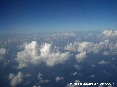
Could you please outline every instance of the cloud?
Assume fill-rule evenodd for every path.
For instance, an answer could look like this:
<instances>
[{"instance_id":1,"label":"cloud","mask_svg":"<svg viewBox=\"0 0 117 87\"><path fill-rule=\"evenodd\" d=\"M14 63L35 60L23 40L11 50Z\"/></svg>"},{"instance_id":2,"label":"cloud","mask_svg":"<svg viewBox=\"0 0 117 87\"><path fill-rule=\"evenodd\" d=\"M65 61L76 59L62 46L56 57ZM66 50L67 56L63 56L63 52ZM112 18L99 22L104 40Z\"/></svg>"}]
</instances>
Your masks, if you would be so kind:
<instances>
[{"instance_id":1,"label":"cloud","mask_svg":"<svg viewBox=\"0 0 117 87\"><path fill-rule=\"evenodd\" d=\"M91 75L91 77L95 77L95 75Z\"/></svg>"},{"instance_id":2,"label":"cloud","mask_svg":"<svg viewBox=\"0 0 117 87\"><path fill-rule=\"evenodd\" d=\"M95 65L93 64L90 65L93 67L95 67Z\"/></svg>"},{"instance_id":3,"label":"cloud","mask_svg":"<svg viewBox=\"0 0 117 87\"><path fill-rule=\"evenodd\" d=\"M18 63L19 61L19 65L18 68L28 67L30 63L33 63L32 60L33 59L38 57L38 61L39 60L38 53L38 46L36 41L32 41L31 43L27 44L25 44L24 51L18 52L17 55L17 59L16 59ZM40 63L39 61L37 62Z\"/></svg>"},{"instance_id":4,"label":"cloud","mask_svg":"<svg viewBox=\"0 0 117 87\"><path fill-rule=\"evenodd\" d=\"M103 55L109 55L109 52L105 51L104 50Z\"/></svg>"},{"instance_id":5,"label":"cloud","mask_svg":"<svg viewBox=\"0 0 117 87\"><path fill-rule=\"evenodd\" d=\"M24 48L24 50L20 52L17 53L17 56L16 61L19 63L18 68L28 67L31 63L32 64L36 65L42 63L40 62L44 62L49 66L53 66L57 64L61 64L65 62L65 61L69 59L70 55L70 52L65 52L63 53L59 51L58 47L54 47L53 44L45 43L44 43L40 45L35 41L30 42L32 43L25 43L21 46L20 47L20 48ZM83 61L86 57L86 55L90 53L94 53L95 54L100 53L104 55L113 55L117 54L117 43L112 43L110 39L108 38L103 40L101 40L100 39L98 43L97 43L85 41L74 41L74 43L66 44L68 45L64 46L64 50L69 51L79 52L78 53L76 56L77 61L79 62ZM110 29L110 31L104 30L106 31L103 31L101 35L99 35L101 38L106 36L106 37L109 36L109 37L112 36L117 36L117 31L112 32ZM75 36L71 33L72 34L65 33L67 34L63 34L64 38L66 36ZM58 35L54 35L51 37L55 37L59 36L59 37L62 35L56 34ZM98 38L97 36L96 38ZM49 37L50 39L50 36Z\"/></svg>"},{"instance_id":6,"label":"cloud","mask_svg":"<svg viewBox=\"0 0 117 87\"><path fill-rule=\"evenodd\" d=\"M76 75L78 73L76 72L75 72L70 75Z\"/></svg>"},{"instance_id":7,"label":"cloud","mask_svg":"<svg viewBox=\"0 0 117 87\"><path fill-rule=\"evenodd\" d=\"M6 49L4 48L0 48L0 60L3 60L3 58L6 52Z\"/></svg>"},{"instance_id":8,"label":"cloud","mask_svg":"<svg viewBox=\"0 0 117 87\"><path fill-rule=\"evenodd\" d=\"M54 48L52 48L52 44L45 43L39 46L36 41L32 41L31 43L27 44L25 42L25 46L23 43L24 47L24 50L20 52L17 53L17 57L16 60L19 64L18 68L28 67L30 64L35 64L33 65L40 64L42 61L47 63L46 64L46 65L51 66L53 66L60 63L64 63L68 58L69 60L70 54L71 53L67 52L62 53Z\"/></svg>"},{"instance_id":9,"label":"cloud","mask_svg":"<svg viewBox=\"0 0 117 87\"><path fill-rule=\"evenodd\" d=\"M31 76L31 74L27 74L24 76L29 77Z\"/></svg>"},{"instance_id":10,"label":"cloud","mask_svg":"<svg viewBox=\"0 0 117 87\"><path fill-rule=\"evenodd\" d=\"M77 70L81 70L81 68L82 70L81 65L78 65L76 64L74 65Z\"/></svg>"},{"instance_id":11,"label":"cloud","mask_svg":"<svg viewBox=\"0 0 117 87\"><path fill-rule=\"evenodd\" d=\"M114 31L114 32L111 30L104 30L103 32L102 30L102 35L104 35L106 37L113 37L117 36L117 30Z\"/></svg>"},{"instance_id":12,"label":"cloud","mask_svg":"<svg viewBox=\"0 0 117 87\"><path fill-rule=\"evenodd\" d=\"M78 42L80 41L76 42L76 41L73 43L71 43L64 47L65 50L74 51L81 52L88 51L86 52L90 52L94 49L91 48L94 48L95 44L92 42Z\"/></svg>"},{"instance_id":13,"label":"cloud","mask_svg":"<svg viewBox=\"0 0 117 87\"><path fill-rule=\"evenodd\" d=\"M86 52L85 51L81 53L76 55L76 58L78 62L80 62L84 60L85 57L86 59Z\"/></svg>"},{"instance_id":14,"label":"cloud","mask_svg":"<svg viewBox=\"0 0 117 87\"><path fill-rule=\"evenodd\" d=\"M54 66L55 64L64 63L64 61L66 61L69 57L70 56L69 52L61 53L60 51L54 52L52 49L51 44L49 44L45 43L43 47L40 49L41 55L40 56L45 60L42 60L46 62L46 65L50 66Z\"/></svg>"},{"instance_id":15,"label":"cloud","mask_svg":"<svg viewBox=\"0 0 117 87\"><path fill-rule=\"evenodd\" d=\"M43 80L42 75L40 72L38 75L39 83L47 83L51 80Z\"/></svg>"},{"instance_id":16,"label":"cloud","mask_svg":"<svg viewBox=\"0 0 117 87\"><path fill-rule=\"evenodd\" d=\"M115 60L115 58L112 58L112 60Z\"/></svg>"},{"instance_id":17,"label":"cloud","mask_svg":"<svg viewBox=\"0 0 117 87\"><path fill-rule=\"evenodd\" d=\"M16 86L16 85L21 83L23 80L23 73L20 72L19 71L17 75L10 73L8 77L9 77L9 80L11 80L10 84L12 87Z\"/></svg>"},{"instance_id":18,"label":"cloud","mask_svg":"<svg viewBox=\"0 0 117 87\"><path fill-rule=\"evenodd\" d=\"M107 60L107 62L103 60L99 62L98 63L98 64L103 65L109 63Z\"/></svg>"},{"instance_id":19,"label":"cloud","mask_svg":"<svg viewBox=\"0 0 117 87\"><path fill-rule=\"evenodd\" d=\"M74 41L74 43L67 44L64 48L64 50L73 51L74 52L78 52L78 54L76 56L77 61L79 62L83 61L83 59L87 56L85 54L93 53L94 54L100 53L104 55L117 55L117 42L114 41L117 41L116 36L117 38L117 31L116 31L113 33L110 32L112 31L108 31L107 35L108 35L109 32L109 38L111 35L114 39L110 38L102 39L99 39L98 36L94 37L100 40L95 41L97 43L94 43L94 41L93 42L81 41ZM105 31L105 33L103 32L101 37L99 34L100 38L103 38L106 33L107 31ZM84 54L84 58L83 56Z\"/></svg>"},{"instance_id":20,"label":"cloud","mask_svg":"<svg viewBox=\"0 0 117 87\"><path fill-rule=\"evenodd\" d=\"M35 86L35 85L32 87L42 87L40 86Z\"/></svg>"},{"instance_id":21,"label":"cloud","mask_svg":"<svg viewBox=\"0 0 117 87\"><path fill-rule=\"evenodd\" d=\"M60 81L64 79L64 77L57 77L55 78L56 82Z\"/></svg>"},{"instance_id":22,"label":"cloud","mask_svg":"<svg viewBox=\"0 0 117 87\"><path fill-rule=\"evenodd\" d=\"M109 44L109 40L105 40L101 42L100 41L97 45L97 43L89 42L83 42L85 41L81 42L76 42L76 40L73 44L71 43L64 47L65 50L73 51L82 53L82 52L86 51L85 52L89 53L93 52L91 53L99 53L101 49L103 49L107 48Z\"/></svg>"},{"instance_id":23,"label":"cloud","mask_svg":"<svg viewBox=\"0 0 117 87\"><path fill-rule=\"evenodd\" d=\"M42 74L40 72L38 75L39 80L40 79L43 79L41 78Z\"/></svg>"}]
</instances>

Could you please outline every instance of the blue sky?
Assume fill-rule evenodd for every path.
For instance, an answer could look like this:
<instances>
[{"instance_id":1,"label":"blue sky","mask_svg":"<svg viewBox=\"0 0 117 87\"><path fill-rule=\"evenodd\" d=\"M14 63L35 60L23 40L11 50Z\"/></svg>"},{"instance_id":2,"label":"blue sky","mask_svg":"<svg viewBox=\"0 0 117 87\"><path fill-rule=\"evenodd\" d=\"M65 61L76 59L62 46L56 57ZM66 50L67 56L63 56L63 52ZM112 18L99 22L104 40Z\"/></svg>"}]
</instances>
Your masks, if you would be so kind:
<instances>
[{"instance_id":1,"label":"blue sky","mask_svg":"<svg viewBox=\"0 0 117 87\"><path fill-rule=\"evenodd\" d=\"M117 0L1 0L0 3L0 30L3 31L3 30L11 32L13 31L18 32L22 32L29 31L33 32L50 31L77 31L82 30L80 31L85 31L94 30L92 31L101 30L106 30L104 29L111 30L109 29L113 30L117 29Z\"/></svg>"}]
</instances>

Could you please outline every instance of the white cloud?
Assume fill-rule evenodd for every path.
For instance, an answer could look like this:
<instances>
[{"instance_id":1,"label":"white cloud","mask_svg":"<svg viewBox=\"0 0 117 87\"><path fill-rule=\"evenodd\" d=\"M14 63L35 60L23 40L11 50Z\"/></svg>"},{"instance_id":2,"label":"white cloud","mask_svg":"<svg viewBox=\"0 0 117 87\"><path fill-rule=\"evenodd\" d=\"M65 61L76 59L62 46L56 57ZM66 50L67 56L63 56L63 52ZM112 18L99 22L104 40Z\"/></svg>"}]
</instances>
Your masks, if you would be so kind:
<instances>
[{"instance_id":1,"label":"white cloud","mask_svg":"<svg viewBox=\"0 0 117 87\"><path fill-rule=\"evenodd\" d=\"M93 52L91 53L99 53L101 49L103 49L107 48L109 44L109 40L105 40L101 42L100 41L97 45L97 43L89 42L76 42L76 40L73 44L71 43L63 48L66 50L73 51L80 52L80 53L85 51L85 52L89 53Z\"/></svg>"},{"instance_id":2,"label":"white cloud","mask_svg":"<svg viewBox=\"0 0 117 87\"><path fill-rule=\"evenodd\" d=\"M95 67L95 65L91 64L92 67Z\"/></svg>"},{"instance_id":3,"label":"white cloud","mask_svg":"<svg viewBox=\"0 0 117 87\"><path fill-rule=\"evenodd\" d=\"M24 76L29 77L31 76L31 74L27 74Z\"/></svg>"},{"instance_id":4,"label":"white cloud","mask_svg":"<svg viewBox=\"0 0 117 87\"><path fill-rule=\"evenodd\" d=\"M35 86L35 85L32 87L42 87L40 86Z\"/></svg>"},{"instance_id":5,"label":"white cloud","mask_svg":"<svg viewBox=\"0 0 117 87\"><path fill-rule=\"evenodd\" d=\"M105 51L104 50L103 55L109 55L109 52Z\"/></svg>"},{"instance_id":6,"label":"white cloud","mask_svg":"<svg viewBox=\"0 0 117 87\"><path fill-rule=\"evenodd\" d=\"M113 34L112 30L105 30L101 32L103 33L102 34L108 37L108 36L112 36L112 32Z\"/></svg>"},{"instance_id":7,"label":"white cloud","mask_svg":"<svg viewBox=\"0 0 117 87\"><path fill-rule=\"evenodd\" d=\"M41 79L42 74L40 73L39 72L38 77L41 81L42 77Z\"/></svg>"},{"instance_id":8,"label":"white cloud","mask_svg":"<svg viewBox=\"0 0 117 87\"><path fill-rule=\"evenodd\" d=\"M64 50L73 51L80 53L76 55L76 58L78 62L83 61L83 59L87 56L85 54L94 53L95 54L100 53L104 55L117 55L117 42L112 42L112 40L108 38L106 39L103 40L103 42L100 38L99 43L90 42L80 41L76 42L76 40L74 43L66 44L68 45L64 47ZM114 33L113 35L115 36L117 34ZM84 55L84 58L83 56Z\"/></svg>"},{"instance_id":9,"label":"white cloud","mask_svg":"<svg viewBox=\"0 0 117 87\"><path fill-rule=\"evenodd\" d=\"M98 63L98 64L103 65L109 63L107 60L107 62L103 60L99 62Z\"/></svg>"},{"instance_id":10,"label":"white cloud","mask_svg":"<svg viewBox=\"0 0 117 87\"><path fill-rule=\"evenodd\" d=\"M81 65L78 65L76 64L74 65L77 70L83 69L81 67Z\"/></svg>"},{"instance_id":11,"label":"white cloud","mask_svg":"<svg viewBox=\"0 0 117 87\"><path fill-rule=\"evenodd\" d=\"M114 45L114 43L110 43L109 46L110 54L112 55L116 55L117 53L117 41Z\"/></svg>"},{"instance_id":12,"label":"white cloud","mask_svg":"<svg viewBox=\"0 0 117 87\"><path fill-rule=\"evenodd\" d=\"M70 75L76 75L78 73L76 72L75 72Z\"/></svg>"},{"instance_id":13,"label":"white cloud","mask_svg":"<svg viewBox=\"0 0 117 87\"><path fill-rule=\"evenodd\" d=\"M114 32L111 30L104 30L103 32L102 30L102 35L104 35L106 37L113 37L117 36L117 30L114 31Z\"/></svg>"},{"instance_id":14,"label":"white cloud","mask_svg":"<svg viewBox=\"0 0 117 87\"><path fill-rule=\"evenodd\" d=\"M17 59L16 59L18 63L19 61L19 65L18 68L28 67L29 65L32 61L32 59L37 58L38 56L38 46L36 41L32 41L31 43L27 44L25 44L24 51L18 52L17 55ZM38 58L38 59L39 59L40 58ZM39 61L38 62L39 64Z\"/></svg>"},{"instance_id":15,"label":"white cloud","mask_svg":"<svg viewBox=\"0 0 117 87\"><path fill-rule=\"evenodd\" d=\"M91 75L91 77L95 77L95 75Z\"/></svg>"},{"instance_id":16,"label":"white cloud","mask_svg":"<svg viewBox=\"0 0 117 87\"><path fill-rule=\"evenodd\" d=\"M18 68L28 67L30 63L31 64L36 64L34 65L41 63L42 61L47 63L46 64L46 65L51 66L53 66L60 63L63 63L69 58L70 54L69 52L61 53L61 52L57 50L57 52L53 47L52 49L52 44L48 44L48 43L43 44L40 46L38 45L36 41L32 41L31 43L27 44L25 44L24 49L23 51L17 53L17 59L16 59L19 64Z\"/></svg>"},{"instance_id":17,"label":"white cloud","mask_svg":"<svg viewBox=\"0 0 117 87\"><path fill-rule=\"evenodd\" d=\"M76 55L76 58L78 62L84 61L83 60L85 57L86 59L86 52L85 51L81 53Z\"/></svg>"},{"instance_id":18,"label":"white cloud","mask_svg":"<svg viewBox=\"0 0 117 87\"><path fill-rule=\"evenodd\" d=\"M9 77L9 80L11 80L10 85L14 87L15 86L18 84L20 84L23 80L23 73L19 72L18 73L17 75L10 73L8 77Z\"/></svg>"},{"instance_id":19,"label":"white cloud","mask_svg":"<svg viewBox=\"0 0 117 87\"><path fill-rule=\"evenodd\" d=\"M0 60L3 60L3 58L6 52L6 49L4 48L0 48Z\"/></svg>"},{"instance_id":20,"label":"white cloud","mask_svg":"<svg viewBox=\"0 0 117 87\"><path fill-rule=\"evenodd\" d=\"M16 61L19 63L18 68L28 67L31 64L35 64L33 65L40 64L41 62L45 62L47 66L53 66L57 64L63 63L67 60L68 60L70 56L70 52L63 52L65 53L60 52L58 47L55 46L55 48L52 44L44 43L41 45L40 45L35 41L30 42L32 43L25 43L20 47L23 48L24 48L24 50L20 52L17 53L17 56ZM98 43L82 41L82 42L80 41L76 42L76 41L73 43L71 43L64 47L65 50L74 51L79 53L76 56L77 61L79 62L83 61L86 57L86 55L90 53L94 53L95 54L100 52L104 55L112 55L117 54L117 41L116 44L112 43L111 43L110 39L106 39L108 40L101 41ZM107 34L116 36L116 30L113 34L112 31L107 31L107 30L103 32L102 33L103 36Z\"/></svg>"},{"instance_id":21,"label":"white cloud","mask_svg":"<svg viewBox=\"0 0 117 87\"><path fill-rule=\"evenodd\" d=\"M38 74L39 82L40 83L47 83L51 80L43 80L42 75L41 73Z\"/></svg>"},{"instance_id":22,"label":"white cloud","mask_svg":"<svg viewBox=\"0 0 117 87\"><path fill-rule=\"evenodd\" d=\"M57 82L64 79L64 77L57 77L55 78L56 82Z\"/></svg>"}]
</instances>

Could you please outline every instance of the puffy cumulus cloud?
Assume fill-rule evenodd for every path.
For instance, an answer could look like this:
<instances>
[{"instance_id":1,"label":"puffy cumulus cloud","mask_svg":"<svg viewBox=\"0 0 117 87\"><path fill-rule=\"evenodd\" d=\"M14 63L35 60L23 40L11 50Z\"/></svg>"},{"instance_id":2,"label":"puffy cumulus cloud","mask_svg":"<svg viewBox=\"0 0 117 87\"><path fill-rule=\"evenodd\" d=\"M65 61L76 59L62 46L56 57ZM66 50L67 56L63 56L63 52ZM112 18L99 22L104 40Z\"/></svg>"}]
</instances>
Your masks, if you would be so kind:
<instances>
[{"instance_id":1,"label":"puffy cumulus cloud","mask_svg":"<svg viewBox=\"0 0 117 87\"><path fill-rule=\"evenodd\" d=\"M6 49L4 48L0 48L0 60L3 60L3 58L6 52Z\"/></svg>"},{"instance_id":2,"label":"puffy cumulus cloud","mask_svg":"<svg viewBox=\"0 0 117 87\"><path fill-rule=\"evenodd\" d=\"M105 30L101 32L103 33L99 35L99 37L102 41L103 40L109 39L111 42L112 43L117 41L117 30L114 31L110 30Z\"/></svg>"},{"instance_id":3,"label":"puffy cumulus cloud","mask_svg":"<svg viewBox=\"0 0 117 87\"><path fill-rule=\"evenodd\" d=\"M77 83L80 83L80 80L75 80L74 83L70 84L68 83L66 87L79 87L81 86L77 85ZM76 83L76 84L75 84L75 83Z\"/></svg>"},{"instance_id":4,"label":"puffy cumulus cloud","mask_svg":"<svg viewBox=\"0 0 117 87\"><path fill-rule=\"evenodd\" d=\"M99 62L98 63L98 64L103 65L109 63L107 60L107 62L103 60Z\"/></svg>"},{"instance_id":5,"label":"puffy cumulus cloud","mask_svg":"<svg viewBox=\"0 0 117 87\"><path fill-rule=\"evenodd\" d=\"M18 63L19 61L19 65L18 68L20 68L27 67L33 60L31 59L34 59L38 57L38 50L38 46L36 41L32 41L31 43L27 44L25 44L24 49L24 51L18 52L17 55L17 59L16 59ZM38 59L39 59L40 58L38 58ZM39 61L38 60L38 62L39 62Z\"/></svg>"},{"instance_id":6,"label":"puffy cumulus cloud","mask_svg":"<svg viewBox=\"0 0 117 87\"><path fill-rule=\"evenodd\" d=\"M100 50L103 49L107 48L109 43L109 40L105 40L103 41L98 43L88 42L76 42L76 40L73 44L71 43L64 47L65 50L74 51L81 52L79 53L86 51L88 53L92 53L90 52L95 53L99 53Z\"/></svg>"},{"instance_id":7,"label":"puffy cumulus cloud","mask_svg":"<svg viewBox=\"0 0 117 87\"><path fill-rule=\"evenodd\" d=\"M23 80L23 73L19 72L18 73L17 75L10 73L8 77L9 79L10 80L11 80L10 84L12 87L16 86L16 85L21 83Z\"/></svg>"},{"instance_id":8,"label":"puffy cumulus cloud","mask_svg":"<svg viewBox=\"0 0 117 87\"><path fill-rule=\"evenodd\" d=\"M52 44L45 43L40 46L38 45L36 41L32 41L31 43L27 44L26 43L22 45L24 45L24 50L20 52L17 53L17 59L16 59L19 64L18 68L28 67L30 63L31 64L38 64L42 62L42 61L47 63L45 64L49 66L54 66L56 64L63 63L69 58L70 54L69 52L62 53L55 48L53 47L52 49Z\"/></svg>"},{"instance_id":9,"label":"puffy cumulus cloud","mask_svg":"<svg viewBox=\"0 0 117 87\"><path fill-rule=\"evenodd\" d=\"M78 44L75 40L74 44L72 43L71 43L64 47L65 50L73 51L77 51L78 45Z\"/></svg>"},{"instance_id":10,"label":"puffy cumulus cloud","mask_svg":"<svg viewBox=\"0 0 117 87\"><path fill-rule=\"evenodd\" d=\"M56 82L60 81L64 79L64 77L57 77L55 78Z\"/></svg>"},{"instance_id":11,"label":"puffy cumulus cloud","mask_svg":"<svg viewBox=\"0 0 117 87\"><path fill-rule=\"evenodd\" d=\"M82 41L83 42L80 41L76 42L76 41L73 43L67 44L64 48L64 50L73 51L80 53L76 55L76 58L78 62L84 61L82 60L87 56L85 55L91 53L95 54L100 53L104 55L117 55L117 42L112 42L111 39L107 39L107 40L100 41L97 43L92 42L88 42Z\"/></svg>"},{"instance_id":12,"label":"puffy cumulus cloud","mask_svg":"<svg viewBox=\"0 0 117 87\"><path fill-rule=\"evenodd\" d=\"M93 38L94 40L97 36L97 38L99 40L95 40L96 42L96 43L89 41L91 42L85 41L77 41L79 42L75 41L74 43L66 44L68 45L64 47L64 50L73 51L80 53L76 56L79 56L79 54L84 54L82 53L86 54L84 53L85 51L87 55L88 53L92 53L97 54L95 53L100 53L104 55L113 55L117 54L117 42L114 42L114 44L110 38L102 39L104 37L113 37L117 36L117 31L114 31L114 32L111 30L106 30L102 32L101 37L102 38L98 38L97 35L98 36L97 34L95 38ZM41 53L40 51L42 58L43 56L43 61L45 61L47 65L52 66L61 62L61 61L56 62L55 63L56 59L52 57L56 57L54 56L58 57L56 54L58 53L59 55L59 51L57 51L57 53L53 51L52 51L51 47L52 47L51 44L46 44L48 43L42 45L42 48L41 50L40 48ZM51 49L51 50L46 50L46 51L45 53L44 49ZM33 62L37 63L36 62L38 63L38 61L33 61ZM34 59L34 60L38 59L37 60L40 58L36 57L38 58ZM47 58L46 55L47 55L49 54L49 55ZM44 45L46 47L44 48L43 47ZM89 35L90 36L93 34ZM62 54L61 57L62 59ZM65 52L64 54L66 54ZM49 58L50 56L51 58ZM100 34L99 35L100 37ZM97 42L98 41L100 42ZM52 59L52 62L51 60ZM46 61L47 60L49 61Z\"/></svg>"},{"instance_id":13,"label":"puffy cumulus cloud","mask_svg":"<svg viewBox=\"0 0 117 87\"><path fill-rule=\"evenodd\" d=\"M117 30L114 31L114 32L111 30L104 30L103 32L102 30L102 35L106 36L107 37L112 37L117 36Z\"/></svg>"},{"instance_id":14,"label":"puffy cumulus cloud","mask_svg":"<svg viewBox=\"0 0 117 87\"><path fill-rule=\"evenodd\" d=\"M84 61L83 60L85 57L86 59L86 52L82 52L82 53L76 55L76 58L78 62Z\"/></svg>"},{"instance_id":15,"label":"puffy cumulus cloud","mask_svg":"<svg viewBox=\"0 0 117 87\"><path fill-rule=\"evenodd\" d=\"M39 83L47 83L51 80L43 80L42 75L40 72L38 75Z\"/></svg>"},{"instance_id":16,"label":"puffy cumulus cloud","mask_svg":"<svg viewBox=\"0 0 117 87\"><path fill-rule=\"evenodd\" d=\"M40 55L43 59L42 60L46 62L47 65L52 66L59 63L62 63L69 58L70 55L69 52L61 53L60 51L54 52L52 49L51 44L49 44L45 43L43 47L42 45L42 48L40 50L41 55Z\"/></svg>"},{"instance_id":17,"label":"puffy cumulus cloud","mask_svg":"<svg viewBox=\"0 0 117 87\"><path fill-rule=\"evenodd\" d=\"M65 62L63 61L66 61L69 57L69 55L70 57L69 52L61 53L62 52L58 52L56 53L52 53L47 59L46 61L45 59L46 64L50 66L52 66L56 64L63 63Z\"/></svg>"}]
</instances>

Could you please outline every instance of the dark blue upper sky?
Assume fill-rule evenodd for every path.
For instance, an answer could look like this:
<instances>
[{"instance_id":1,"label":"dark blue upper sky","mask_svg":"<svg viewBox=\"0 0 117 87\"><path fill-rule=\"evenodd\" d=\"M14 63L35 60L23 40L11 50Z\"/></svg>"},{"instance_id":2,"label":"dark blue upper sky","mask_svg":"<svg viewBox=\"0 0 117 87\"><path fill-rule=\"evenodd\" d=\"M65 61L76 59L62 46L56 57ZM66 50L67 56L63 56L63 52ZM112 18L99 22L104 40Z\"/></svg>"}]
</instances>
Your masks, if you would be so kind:
<instances>
[{"instance_id":1,"label":"dark blue upper sky","mask_svg":"<svg viewBox=\"0 0 117 87\"><path fill-rule=\"evenodd\" d=\"M110 29L114 30L117 29L117 0L0 0L0 30L17 31L15 32L33 31L35 32L40 31L63 31L82 30L87 30L85 31L92 30L101 30Z\"/></svg>"}]
</instances>

